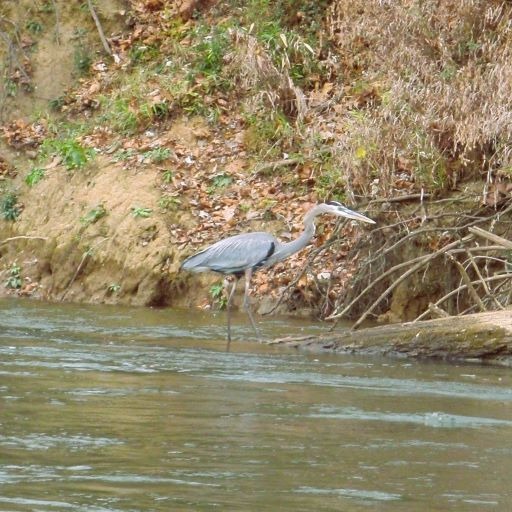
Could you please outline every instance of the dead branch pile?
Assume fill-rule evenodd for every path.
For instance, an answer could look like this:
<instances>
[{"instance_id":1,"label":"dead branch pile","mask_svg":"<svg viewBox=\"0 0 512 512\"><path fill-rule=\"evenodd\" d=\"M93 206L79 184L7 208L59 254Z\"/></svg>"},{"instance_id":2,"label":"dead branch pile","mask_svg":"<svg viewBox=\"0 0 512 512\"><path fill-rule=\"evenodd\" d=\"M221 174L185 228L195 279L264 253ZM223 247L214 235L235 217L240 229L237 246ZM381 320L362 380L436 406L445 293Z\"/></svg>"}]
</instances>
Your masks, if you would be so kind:
<instances>
[{"instance_id":1,"label":"dead branch pile","mask_svg":"<svg viewBox=\"0 0 512 512\"><path fill-rule=\"evenodd\" d=\"M337 300L334 312L327 319L336 320L343 317L357 318L354 328L360 326L365 320L379 318L384 321L425 319L440 316L501 309L512 303L512 200L507 200L498 210L482 209L468 213L460 213L452 206L446 210L446 199L419 204L409 217L376 229L360 242L378 248L373 254L369 254L359 270L347 292ZM399 214L388 205L387 218Z\"/></svg>"}]
</instances>

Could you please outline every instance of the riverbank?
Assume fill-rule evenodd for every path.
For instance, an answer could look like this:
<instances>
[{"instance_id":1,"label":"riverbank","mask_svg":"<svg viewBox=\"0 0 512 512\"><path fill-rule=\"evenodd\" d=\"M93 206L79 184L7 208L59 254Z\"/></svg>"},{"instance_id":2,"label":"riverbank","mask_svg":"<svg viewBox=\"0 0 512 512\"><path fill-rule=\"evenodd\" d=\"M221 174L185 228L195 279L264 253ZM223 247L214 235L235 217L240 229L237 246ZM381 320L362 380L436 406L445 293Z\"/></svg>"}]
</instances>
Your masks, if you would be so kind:
<instances>
[{"instance_id":1,"label":"riverbank","mask_svg":"<svg viewBox=\"0 0 512 512\"><path fill-rule=\"evenodd\" d=\"M105 0L98 9L89 1L87 10L61 0L36 8L30 0L2 4L0 58L8 64L0 82L0 296L28 296L46 301L208 309L223 309L227 300L225 282L216 274L193 275L179 270L183 259L226 236L253 231L267 231L285 243L301 235L304 214L316 203L337 200L375 219L375 227L319 220L313 246L253 276L251 294L255 310L327 320L403 322L429 318L431 303L442 314L457 315L507 307L512 299L512 269L509 256L512 228L511 83L498 77L511 76L510 35L512 8L501 3L491 10L485 3L426 4L412 8L409 2L279 1L275 2L202 1ZM453 19L461 20L454 32Z\"/></svg>"},{"instance_id":2,"label":"riverbank","mask_svg":"<svg viewBox=\"0 0 512 512\"><path fill-rule=\"evenodd\" d=\"M356 330L349 330L339 333L335 332L316 337L286 338L275 340L271 343L284 345L312 351L331 351L339 353L345 353L453 361L471 362L512 366L512 307L502 311L481 313L456 317L448 317L424 321L394 324Z\"/></svg>"}]
</instances>

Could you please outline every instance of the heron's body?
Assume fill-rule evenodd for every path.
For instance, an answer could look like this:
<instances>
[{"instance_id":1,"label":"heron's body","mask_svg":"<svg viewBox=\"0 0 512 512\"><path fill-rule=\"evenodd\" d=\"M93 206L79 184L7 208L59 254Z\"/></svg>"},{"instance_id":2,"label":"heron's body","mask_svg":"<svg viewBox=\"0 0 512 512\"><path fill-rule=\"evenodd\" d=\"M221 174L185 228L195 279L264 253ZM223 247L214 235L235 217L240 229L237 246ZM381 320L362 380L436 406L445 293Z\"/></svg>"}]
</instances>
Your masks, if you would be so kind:
<instances>
[{"instance_id":1,"label":"heron's body","mask_svg":"<svg viewBox=\"0 0 512 512\"><path fill-rule=\"evenodd\" d=\"M250 233L245 233L229 237L213 244L206 249L192 256L183 262L182 268L186 270L191 270L195 272L213 271L224 274L242 276L248 267L254 270L266 265L274 254L277 246L279 243L272 234L264 232L254 232Z\"/></svg>"},{"instance_id":2,"label":"heron's body","mask_svg":"<svg viewBox=\"0 0 512 512\"><path fill-rule=\"evenodd\" d=\"M325 213L374 224L374 221L363 215L353 211L336 202L318 204L306 213L304 220L305 229L297 239L287 243L281 243L271 234L264 232L251 232L232 236L219 241L186 259L181 265L181 269L197 272L211 271L234 276L236 278L229 296L227 305L228 317L228 342L231 338L230 329L230 303L240 276L245 275L245 282L244 307L248 313L252 324L259 337L258 331L251 312L248 298L250 281L253 272L262 267L267 267L285 259L307 245L315 234L314 218L318 215Z\"/></svg>"}]
</instances>

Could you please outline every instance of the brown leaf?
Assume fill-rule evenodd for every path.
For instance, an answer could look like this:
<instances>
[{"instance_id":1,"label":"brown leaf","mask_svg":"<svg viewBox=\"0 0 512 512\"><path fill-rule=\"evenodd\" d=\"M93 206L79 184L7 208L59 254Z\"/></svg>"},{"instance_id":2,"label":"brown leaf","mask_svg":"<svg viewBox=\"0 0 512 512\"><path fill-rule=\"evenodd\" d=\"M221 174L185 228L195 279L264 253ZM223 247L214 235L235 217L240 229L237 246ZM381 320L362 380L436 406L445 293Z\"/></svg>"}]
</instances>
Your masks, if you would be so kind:
<instances>
[{"instance_id":1,"label":"brown leaf","mask_svg":"<svg viewBox=\"0 0 512 512\"><path fill-rule=\"evenodd\" d=\"M241 159L236 159L226 164L225 169L227 173L232 174L236 174L238 173L244 169L246 165L246 161Z\"/></svg>"}]
</instances>

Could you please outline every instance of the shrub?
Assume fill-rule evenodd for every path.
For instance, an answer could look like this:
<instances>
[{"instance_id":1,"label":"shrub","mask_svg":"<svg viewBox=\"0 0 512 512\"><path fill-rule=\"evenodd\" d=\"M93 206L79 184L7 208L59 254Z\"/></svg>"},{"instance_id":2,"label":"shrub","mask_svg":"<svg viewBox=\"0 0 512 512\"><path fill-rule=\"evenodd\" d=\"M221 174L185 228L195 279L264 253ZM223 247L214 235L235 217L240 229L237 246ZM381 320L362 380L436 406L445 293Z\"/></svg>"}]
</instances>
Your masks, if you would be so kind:
<instances>
[{"instance_id":1,"label":"shrub","mask_svg":"<svg viewBox=\"0 0 512 512\"><path fill-rule=\"evenodd\" d=\"M44 178L45 174L45 169L36 167L31 169L27 175L26 175L24 180L26 184L30 187L34 186L36 184Z\"/></svg>"},{"instance_id":2,"label":"shrub","mask_svg":"<svg viewBox=\"0 0 512 512\"><path fill-rule=\"evenodd\" d=\"M17 195L13 192L5 192L0 198L0 216L5 220L11 221L15 221L19 216L21 212L18 202Z\"/></svg>"},{"instance_id":3,"label":"shrub","mask_svg":"<svg viewBox=\"0 0 512 512\"><path fill-rule=\"evenodd\" d=\"M73 138L69 138L65 139L47 139L42 146L43 153L51 154L55 154L61 157L63 163L68 170L74 170L84 167L91 158L95 155L95 151L91 148L84 147L77 141Z\"/></svg>"}]
</instances>

